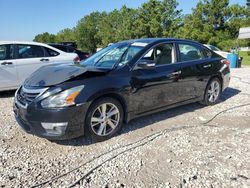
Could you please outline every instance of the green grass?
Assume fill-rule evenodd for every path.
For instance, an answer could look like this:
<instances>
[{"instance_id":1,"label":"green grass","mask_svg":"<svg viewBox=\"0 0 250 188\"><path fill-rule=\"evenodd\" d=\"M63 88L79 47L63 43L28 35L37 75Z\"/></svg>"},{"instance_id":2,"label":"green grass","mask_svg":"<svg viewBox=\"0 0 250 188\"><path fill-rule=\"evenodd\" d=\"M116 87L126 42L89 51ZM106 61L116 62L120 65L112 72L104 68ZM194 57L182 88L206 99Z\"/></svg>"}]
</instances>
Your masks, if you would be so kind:
<instances>
[{"instance_id":1,"label":"green grass","mask_svg":"<svg viewBox=\"0 0 250 188\"><path fill-rule=\"evenodd\" d=\"M243 61L242 64L245 65L250 65L250 55L247 54L250 53L250 52L240 51L239 54L240 57L243 57Z\"/></svg>"}]
</instances>

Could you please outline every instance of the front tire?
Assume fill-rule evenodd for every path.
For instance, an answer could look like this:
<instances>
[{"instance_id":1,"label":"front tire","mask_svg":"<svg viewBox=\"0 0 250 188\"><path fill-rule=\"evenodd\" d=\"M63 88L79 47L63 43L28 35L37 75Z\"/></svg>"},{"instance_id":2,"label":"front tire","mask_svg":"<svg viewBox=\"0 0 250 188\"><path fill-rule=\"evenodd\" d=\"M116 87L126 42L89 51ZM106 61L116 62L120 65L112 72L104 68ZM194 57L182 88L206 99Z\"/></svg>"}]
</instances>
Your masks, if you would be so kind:
<instances>
[{"instance_id":1,"label":"front tire","mask_svg":"<svg viewBox=\"0 0 250 188\"><path fill-rule=\"evenodd\" d=\"M91 137L93 141L103 141L108 139L112 137L118 133L122 127L123 121L124 112L122 106L119 101L116 100L112 98L101 98L96 101L91 105L87 114L86 123L86 127L87 127Z\"/></svg>"},{"instance_id":2,"label":"front tire","mask_svg":"<svg viewBox=\"0 0 250 188\"><path fill-rule=\"evenodd\" d=\"M205 92L203 101L201 101L201 104L209 106L209 105L213 105L217 103L221 93L221 89L222 87L221 82L218 78L214 78L210 80L206 88L206 91Z\"/></svg>"}]
</instances>

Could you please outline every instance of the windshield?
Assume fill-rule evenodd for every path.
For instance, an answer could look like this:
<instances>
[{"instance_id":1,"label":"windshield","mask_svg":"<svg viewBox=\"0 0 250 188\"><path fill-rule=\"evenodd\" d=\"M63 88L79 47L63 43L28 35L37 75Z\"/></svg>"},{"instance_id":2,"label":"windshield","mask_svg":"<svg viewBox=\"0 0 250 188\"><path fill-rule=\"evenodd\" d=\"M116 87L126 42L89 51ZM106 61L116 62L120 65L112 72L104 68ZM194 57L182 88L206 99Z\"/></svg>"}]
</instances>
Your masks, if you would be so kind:
<instances>
[{"instance_id":1,"label":"windshield","mask_svg":"<svg viewBox=\"0 0 250 188\"><path fill-rule=\"evenodd\" d=\"M222 51L220 49L214 46L210 45L209 44L209 48L214 51Z\"/></svg>"},{"instance_id":2,"label":"windshield","mask_svg":"<svg viewBox=\"0 0 250 188\"><path fill-rule=\"evenodd\" d=\"M144 46L135 45L135 43L133 44L124 43L122 44L115 44L107 47L98 52L84 61L83 60L80 64L85 66L103 68L110 68L110 69L114 67L114 65L121 66L119 67L123 66L129 62L138 52L144 48Z\"/></svg>"}]
</instances>

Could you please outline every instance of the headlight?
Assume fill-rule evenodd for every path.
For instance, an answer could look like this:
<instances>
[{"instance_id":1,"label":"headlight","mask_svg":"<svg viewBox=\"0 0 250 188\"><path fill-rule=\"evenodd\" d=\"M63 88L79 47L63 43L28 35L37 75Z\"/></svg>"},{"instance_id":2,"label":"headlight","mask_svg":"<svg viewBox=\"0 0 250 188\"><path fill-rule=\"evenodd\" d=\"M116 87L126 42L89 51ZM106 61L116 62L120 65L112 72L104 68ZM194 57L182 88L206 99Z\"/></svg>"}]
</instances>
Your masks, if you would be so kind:
<instances>
[{"instance_id":1,"label":"headlight","mask_svg":"<svg viewBox=\"0 0 250 188\"><path fill-rule=\"evenodd\" d=\"M41 106L44 108L57 108L71 106L75 104L75 99L79 94L84 87L84 85L80 86L65 90L61 92L51 96L45 99L41 102Z\"/></svg>"}]
</instances>

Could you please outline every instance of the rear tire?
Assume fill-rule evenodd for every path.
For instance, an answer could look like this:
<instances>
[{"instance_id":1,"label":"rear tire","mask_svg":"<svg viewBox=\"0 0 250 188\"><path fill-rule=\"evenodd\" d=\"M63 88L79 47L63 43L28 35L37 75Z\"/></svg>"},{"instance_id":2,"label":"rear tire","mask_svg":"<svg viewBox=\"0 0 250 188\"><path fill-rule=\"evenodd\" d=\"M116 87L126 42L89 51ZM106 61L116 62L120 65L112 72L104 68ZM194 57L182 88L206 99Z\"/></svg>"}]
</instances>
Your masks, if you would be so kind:
<instances>
[{"instance_id":1,"label":"rear tire","mask_svg":"<svg viewBox=\"0 0 250 188\"><path fill-rule=\"evenodd\" d=\"M109 139L114 136L121 130L123 122L124 112L123 108L119 101L116 100L112 98L107 97L96 100L92 105L91 105L88 111L86 119L86 126L90 135L92 140L95 141L103 141Z\"/></svg>"},{"instance_id":2,"label":"rear tire","mask_svg":"<svg viewBox=\"0 0 250 188\"><path fill-rule=\"evenodd\" d=\"M221 82L218 78L214 78L209 81L207 86L206 89L203 100L200 103L207 106L216 104L217 103L221 93L221 87L222 89L221 85L222 86Z\"/></svg>"}]
</instances>

